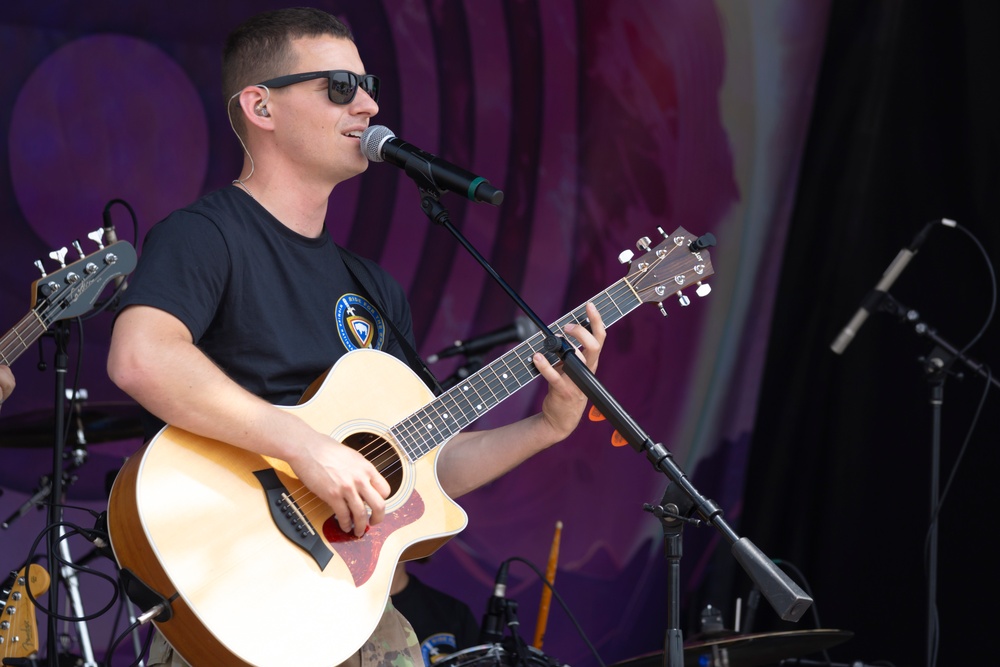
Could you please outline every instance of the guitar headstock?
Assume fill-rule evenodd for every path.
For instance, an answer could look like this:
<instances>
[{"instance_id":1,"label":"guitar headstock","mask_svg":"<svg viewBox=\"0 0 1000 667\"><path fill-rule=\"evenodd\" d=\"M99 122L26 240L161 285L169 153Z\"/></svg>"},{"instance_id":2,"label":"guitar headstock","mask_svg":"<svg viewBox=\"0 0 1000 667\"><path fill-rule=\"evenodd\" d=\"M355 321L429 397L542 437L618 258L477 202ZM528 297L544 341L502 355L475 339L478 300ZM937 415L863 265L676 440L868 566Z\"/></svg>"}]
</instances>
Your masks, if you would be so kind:
<instances>
[{"instance_id":1,"label":"guitar headstock","mask_svg":"<svg viewBox=\"0 0 1000 667\"><path fill-rule=\"evenodd\" d=\"M716 243L711 233L698 238L680 226L669 236L659 229L664 240L653 248L648 237L639 240L637 247L645 253L637 259L633 258L630 250L619 256L620 261L630 264L630 270L625 280L632 288L641 301L657 303L665 316L663 301L672 294L676 295L681 305L686 307L691 300L683 291L693 286L697 296L706 296L712 289L705 279L714 274L710 255L706 248Z\"/></svg>"},{"instance_id":2,"label":"guitar headstock","mask_svg":"<svg viewBox=\"0 0 1000 667\"><path fill-rule=\"evenodd\" d=\"M32 284L32 308L45 311L43 318L48 325L55 321L79 316L89 311L110 280L128 275L136 267L137 257L134 248L127 241L118 241L40 278Z\"/></svg>"},{"instance_id":3,"label":"guitar headstock","mask_svg":"<svg viewBox=\"0 0 1000 667\"><path fill-rule=\"evenodd\" d=\"M28 586L36 599L48 590L50 582L50 576L44 568L37 564L32 564L13 575L3 587L4 599L0 609L0 647L5 657L29 657L39 650L35 608L27 593Z\"/></svg>"}]
</instances>

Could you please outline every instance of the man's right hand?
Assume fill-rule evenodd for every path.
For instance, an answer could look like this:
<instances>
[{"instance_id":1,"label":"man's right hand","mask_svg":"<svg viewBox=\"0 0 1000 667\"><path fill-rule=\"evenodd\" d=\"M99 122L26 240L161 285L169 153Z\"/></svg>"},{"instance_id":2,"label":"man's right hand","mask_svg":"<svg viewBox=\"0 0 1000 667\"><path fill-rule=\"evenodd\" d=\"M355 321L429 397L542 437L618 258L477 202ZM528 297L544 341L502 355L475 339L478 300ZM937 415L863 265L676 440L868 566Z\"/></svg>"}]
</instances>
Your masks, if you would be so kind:
<instances>
[{"instance_id":1,"label":"man's right hand","mask_svg":"<svg viewBox=\"0 0 1000 667\"><path fill-rule=\"evenodd\" d=\"M388 483L371 462L356 450L317 432L317 437L301 444L296 454L287 461L302 483L321 500L331 507L342 530L360 537L365 533L369 524L376 525L384 519L385 501L391 490Z\"/></svg>"}]
</instances>

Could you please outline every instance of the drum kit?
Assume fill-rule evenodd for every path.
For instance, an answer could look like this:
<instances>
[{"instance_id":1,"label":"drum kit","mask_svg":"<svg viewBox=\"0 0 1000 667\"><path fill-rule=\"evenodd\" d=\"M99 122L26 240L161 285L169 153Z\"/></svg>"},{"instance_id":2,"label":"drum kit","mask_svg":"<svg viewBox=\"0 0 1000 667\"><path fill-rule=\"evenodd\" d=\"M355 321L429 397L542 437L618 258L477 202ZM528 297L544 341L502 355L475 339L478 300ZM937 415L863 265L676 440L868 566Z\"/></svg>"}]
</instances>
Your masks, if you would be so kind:
<instances>
[{"instance_id":1,"label":"drum kit","mask_svg":"<svg viewBox=\"0 0 1000 667\"><path fill-rule=\"evenodd\" d=\"M127 401L89 401L84 399L76 402L67 412L68 430L63 449L63 476L64 490L71 499L107 499L108 478L113 477L125 458L137 449L142 434L141 409L136 403ZM39 503L45 500L53 472L52 449L54 437L53 410L49 408L9 414L5 413L0 421L0 450L13 450L15 465L0 465L0 487L37 495L33 497ZM8 524L26 512L21 512L3 523ZM89 462L85 475L80 469ZM37 481L34 492L29 485Z\"/></svg>"},{"instance_id":2,"label":"drum kit","mask_svg":"<svg viewBox=\"0 0 1000 667\"><path fill-rule=\"evenodd\" d=\"M811 630L734 635L723 638L688 642L684 647L684 667L762 667L770 665L829 665L829 661L816 662L797 659L828 649L853 637L853 632L833 629ZM520 657L510 641L477 646L456 652L435 663L435 667L533 667L567 667L564 663L549 656L532 646L527 647L526 663ZM664 663L664 652L657 651L614 663L609 667L661 667Z\"/></svg>"}]
</instances>

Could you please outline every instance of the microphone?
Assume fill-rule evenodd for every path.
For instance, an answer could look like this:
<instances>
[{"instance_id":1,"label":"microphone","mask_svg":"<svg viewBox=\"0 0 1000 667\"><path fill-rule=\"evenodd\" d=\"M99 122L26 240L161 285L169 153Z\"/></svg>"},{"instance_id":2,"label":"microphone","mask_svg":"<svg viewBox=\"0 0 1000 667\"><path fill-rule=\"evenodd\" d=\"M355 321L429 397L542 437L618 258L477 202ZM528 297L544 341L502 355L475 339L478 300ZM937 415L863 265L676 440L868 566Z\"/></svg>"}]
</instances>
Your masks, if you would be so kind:
<instances>
[{"instance_id":1,"label":"microphone","mask_svg":"<svg viewBox=\"0 0 1000 667\"><path fill-rule=\"evenodd\" d=\"M480 353L502 344L515 341L521 342L540 330L529 318L522 316L516 318L514 323L488 333L478 336L466 341L458 340L452 345L426 358L429 364L435 363L441 359L461 354L467 356Z\"/></svg>"},{"instance_id":2,"label":"microphone","mask_svg":"<svg viewBox=\"0 0 1000 667\"><path fill-rule=\"evenodd\" d=\"M505 595L509 562L504 560L498 571L493 594L488 602L486 614L485 613L479 638L479 644L489 644L498 643L502 640L507 604Z\"/></svg>"},{"instance_id":3,"label":"microphone","mask_svg":"<svg viewBox=\"0 0 1000 667\"><path fill-rule=\"evenodd\" d=\"M103 211L103 224L104 238L106 246L111 246L119 240L116 234L116 230L112 220L110 210L112 205L122 200L115 199L108 202ZM126 277L124 274L114 278L115 290L117 292L121 289Z\"/></svg>"},{"instance_id":4,"label":"microphone","mask_svg":"<svg viewBox=\"0 0 1000 667\"><path fill-rule=\"evenodd\" d=\"M924 242L935 225L940 224L950 227L955 227L958 223L946 218L926 223L908 247L901 249L884 273L874 289L867 294L858 310L831 345L831 350L837 354L842 354L872 311L876 309L883 298L893 284L898 278Z\"/></svg>"},{"instance_id":5,"label":"microphone","mask_svg":"<svg viewBox=\"0 0 1000 667\"><path fill-rule=\"evenodd\" d=\"M473 201L488 203L497 206L503 202L503 192L493 186L484 178L471 173L440 158L419 149L395 136L393 132L384 126L377 125L366 128L361 137L361 151L370 162L387 162L403 169L412 178L422 176L439 189L455 192Z\"/></svg>"},{"instance_id":6,"label":"microphone","mask_svg":"<svg viewBox=\"0 0 1000 667\"><path fill-rule=\"evenodd\" d=\"M103 213L103 226L105 245L112 245L118 241L114 224L111 218L110 209L114 202L113 200L105 206Z\"/></svg>"}]
</instances>

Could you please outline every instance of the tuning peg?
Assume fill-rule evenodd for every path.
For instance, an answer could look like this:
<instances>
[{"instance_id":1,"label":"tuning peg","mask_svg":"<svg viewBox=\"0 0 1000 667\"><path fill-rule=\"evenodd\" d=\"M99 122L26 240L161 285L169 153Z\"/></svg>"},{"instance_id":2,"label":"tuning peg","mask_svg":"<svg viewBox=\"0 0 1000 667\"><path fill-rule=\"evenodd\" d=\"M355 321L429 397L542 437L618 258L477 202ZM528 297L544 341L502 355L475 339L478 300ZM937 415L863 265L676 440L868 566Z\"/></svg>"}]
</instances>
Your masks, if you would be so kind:
<instances>
[{"instance_id":1,"label":"tuning peg","mask_svg":"<svg viewBox=\"0 0 1000 667\"><path fill-rule=\"evenodd\" d=\"M677 292L678 301L682 307L686 307L686 306L690 305L690 298L686 295L681 292Z\"/></svg>"},{"instance_id":2,"label":"tuning peg","mask_svg":"<svg viewBox=\"0 0 1000 667\"><path fill-rule=\"evenodd\" d=\"M664 239L669 239L669 237L662 227L657 227L657 230Z\"/></svg>"},{"instance_id":3,"label":"tuning peg","mask_svg":"<svg viewBox=\"0 0 1000 667\"><path fill-rule=\"evenodd\" d=\"M50 258L54 259L60 263L60 268L64 268L66 266L65 261L65 257L68 251L66 247L61 248L61 249L53 251L49 253Z\"/></svg>"},{"instance_id":4,"label":"tuning peg","mask_svg":"<svg viewBox=\"0 0 1000 667\"><path fill-rule=\"evenodd\" d=\"M72 243L73 248L77 251L81 259L85 257L85 254L81 246L79 240L74 240Z\"/></svg>"},{"instance_id":5,"label":"tuning peg","mask_svg":"<svg viewBox=\"0 0 1000 667\"><path fill-rule=\"evenodd\" d=\"M696 293L699 297L703 297L709 294L712 288L710 284L699 281L696 284Z\"/></svg>"},{"instance_id":6,"label":"tuning peg","mask_svg":"<svg viewBox=\"0 0 1000 667\"><path fill-rule=\"evenodd\" d=\"M40 273L42 278L44 278L48 275L41 260L40 260L35 260L34 264Z\"/></svg>"},{"instance_id":7,"label":"tuning peg","mask_svg":"<svg viewBox=\"0 0 1000 667\"><path fill-rule=\"evenodd\" d=\"M618 255L618 261L622 264L630 264L634 256L632 249L627 249Z\"/></svg>"},{"instance_id":8,"label":"tuning peg","mask_svg":"<svg viewBox=\"0 0 1000 667\"><path fill-rule=\"evenodd\" d=\"M643 252L648 252L651 246L651 241L649 237L643 237L638 240L636 244L637 248Z\"/></svg>"},{"instance_id":9,"label":"tuning peg","mask_svg":"<svg viewBox=\"0 0 1000 667\"><path fill-rule=\"evenodd\" d=\"M104 228L99 228L92 232L88 233L87 237L96 243L99 247L99 249L103 249L105 247L103 242L104 234Z\"/></svg>"},{"instance_id":10,"label":"tuning peg","mask_svg":"<svg viewBox=\"0 0 1000 667\"><path fill-rule=\"evenodd\" d=\"M661 302L657 302L657 305L661 313L664 317L668 317L668 313L663 305L662 300Z\"/></svg>"}]
</instances>

